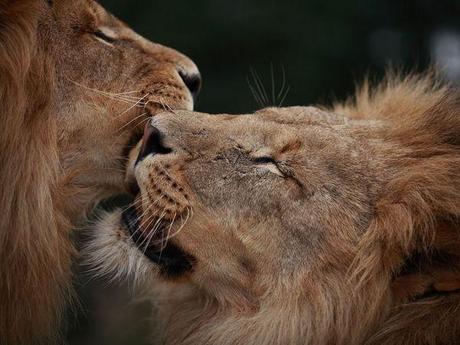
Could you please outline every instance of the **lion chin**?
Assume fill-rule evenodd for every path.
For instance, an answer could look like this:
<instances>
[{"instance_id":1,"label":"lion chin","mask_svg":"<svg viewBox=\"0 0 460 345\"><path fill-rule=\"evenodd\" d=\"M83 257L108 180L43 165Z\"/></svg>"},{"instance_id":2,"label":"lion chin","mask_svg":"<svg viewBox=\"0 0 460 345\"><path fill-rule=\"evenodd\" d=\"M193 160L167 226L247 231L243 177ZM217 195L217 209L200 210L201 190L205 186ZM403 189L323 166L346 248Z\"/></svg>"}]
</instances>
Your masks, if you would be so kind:
<instances>
[{"instance_id":1,"label":"lion chin","mask_svg":"<svg viewBox=\"0 0 460 345\"><path fill-rule=\"evenodd\" d=\"M142 135L143 127L148 119L164 109L192 110L195 97L200 88L201 79L197 67L189 58L170 48L148 41L103 9L96 1L88 0L23 0L0 2L0 62L1 136L0 179L1 183L0 250L0 301L0 343L4 345L47 344L61 343L62 317L72 298L72 259L75 253L71 239L71 229L80 226L88 210L100 199L123 191L125 168L129 153Z\"/></svg>"},{"instance_id":2,"label":"lion chin","mask_svg":"<svg viewBox=\"0 0 460 345\"><path fill-rule=\"evenodd\" d=\"M433 75L400 77L391 74L383 83L372 88L367 85L358 90L353 100L326 110L310 107L266 108L250 116L212 115L182 111L157 115L146 129L141 147L129 166L128 178L139 193L129 209L107 214L97 225L86 251L90 265L115 279L132 279L150 294L154 306L153 343L203 345L258 344L349 345L413 345L458 344L460 337L460 99L458 93L436 81Z\"/></svg>"}]
</instances>

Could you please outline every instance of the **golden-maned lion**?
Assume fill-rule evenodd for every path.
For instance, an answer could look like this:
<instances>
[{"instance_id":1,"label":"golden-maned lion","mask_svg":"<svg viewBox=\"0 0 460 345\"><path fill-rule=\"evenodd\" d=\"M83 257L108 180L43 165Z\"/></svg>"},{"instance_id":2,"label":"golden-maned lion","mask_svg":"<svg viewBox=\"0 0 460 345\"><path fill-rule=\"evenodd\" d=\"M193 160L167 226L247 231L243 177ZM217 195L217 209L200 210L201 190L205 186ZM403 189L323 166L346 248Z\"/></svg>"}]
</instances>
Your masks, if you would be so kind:
<instances>
[{"instance_id":1,"label":"golden-maned lion","mask_svg":"<svg viewBox=\"0 0 460 345\"><path fill-rule=\"evenodd\" d=\"M156 116L146 131L134 171L141 193L129 210L107 215L98 225L88 249L93 261L103 272L132 273L150 289L155 303L155 332L165 344L213 345L260 344L339 345L460 344L460 100L458 94L426 77L389 78L374 90L365 85L351 101L327 111L312 107L268 108L246 116L194 114L184 111Z\"/></svg>"},{"instance_id":2,"label":"golden-maned lion","mask_svg":"<svg viewBox=\"0 0 460 345\"><path fill-rule=\"evenodd\" d=\"M97 200L120 190L123 185L125 160L130 147L140 139L144 120L164 107L175 109L192 109L194 93L198 91L200 80L196 65L186 57L171 49L150 42L135 33L92 0L0 0L0 188L0 341L1 345L53 344L57 338L60 317L71 294L71 257L73 252L69 230L78 223L81 216Z\"/></svg>"}]
</instances>

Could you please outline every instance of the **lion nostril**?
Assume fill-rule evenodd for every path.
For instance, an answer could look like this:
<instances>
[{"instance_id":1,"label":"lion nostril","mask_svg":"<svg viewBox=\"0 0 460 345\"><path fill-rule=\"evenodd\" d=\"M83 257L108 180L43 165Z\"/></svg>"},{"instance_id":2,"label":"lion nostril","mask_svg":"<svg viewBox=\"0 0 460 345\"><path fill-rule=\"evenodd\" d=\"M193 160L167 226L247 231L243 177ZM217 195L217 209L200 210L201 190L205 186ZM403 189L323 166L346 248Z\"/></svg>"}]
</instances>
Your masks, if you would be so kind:
<instances>
[{"instance_id":1,"label":"lion nostril","mask_svg":"<svg viewBox=\"0 0 460 345\"><path fill-rule=\"evenodd\" d=\"M148 122L145 128L140 151L137 159L136 164L143 160L147 156L151 154L153 155L158 154L167 154L173 151L172 149L164 146L163 141L163 136L161 132L157 128L153 126Z\"/></svg>"},{"instance_id":2,"label":"lion nostril","mask_svg":"<svg viewBox=\"0 0 460 345\"><path fill-rule=\"evenodd\" d=\"M194 101L196 101L197 96L201 88L202 81L200 73L188 74L182 71L178 71L179 74L184 83L187 87L191 93Z\"/></svg>"}]
</instances>

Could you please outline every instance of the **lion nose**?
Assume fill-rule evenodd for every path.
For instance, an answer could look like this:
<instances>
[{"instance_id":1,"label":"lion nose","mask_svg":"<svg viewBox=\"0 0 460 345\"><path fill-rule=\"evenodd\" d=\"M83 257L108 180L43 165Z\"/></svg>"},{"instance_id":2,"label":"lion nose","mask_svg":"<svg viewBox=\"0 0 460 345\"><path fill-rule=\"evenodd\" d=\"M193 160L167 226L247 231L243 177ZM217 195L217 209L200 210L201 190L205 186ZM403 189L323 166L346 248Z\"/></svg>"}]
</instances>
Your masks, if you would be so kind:
<instances>
[{"instance_id":1,"label":"lion nose","mask_svg":"<svg viewBox=\"0 0 460 345\"><path fill-rule=\"evenodd\" d=\"M147 122L144 132L142 143L138 157L136 161L136 165L149 155L164 154L172 153L172 149L164 146L162 133L155 127L150 124L150 122Z\"/></svg>"},{"instance_id":2,"label":"lion nose","mask_svg":"<svg viewBox=\"0 0 460 345\"><path fill-rule=\"evenodd\" d=\"M178 72L185 85L186 85L190 92L193 98L194 102L196 102L196 99L201 88L202 83L202 79L200 73L187 73L181 70L178 71Z\"/></svg>"}]
</instances>

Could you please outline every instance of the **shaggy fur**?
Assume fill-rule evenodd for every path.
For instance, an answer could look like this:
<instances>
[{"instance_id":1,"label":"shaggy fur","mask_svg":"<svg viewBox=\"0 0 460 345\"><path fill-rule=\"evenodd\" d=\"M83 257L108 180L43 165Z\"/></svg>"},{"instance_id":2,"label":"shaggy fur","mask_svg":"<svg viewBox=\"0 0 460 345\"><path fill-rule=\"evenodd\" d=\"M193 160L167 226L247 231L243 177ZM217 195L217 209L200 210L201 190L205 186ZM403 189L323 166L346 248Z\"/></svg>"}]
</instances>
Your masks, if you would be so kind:
<instances>
[{"instance_id":1,"label":"shaggy fur","mask_svg":"<svg viewBox=\"0 0 460 345\"><path fill-rule=\"evenodd\" d=\"M51 77L52 68L47 64L43 47L36 47L37 16L41 9L37 2L23 1L13 7L2 2L1 15L2 28L0 32L0 71L1 79L0 86L2 110L0 114L2 123L0 169L2 215L0 219L0 269L1 273L0 290L2 305L0 317L0 336L4 344L25 344L35 337L42 337L55 336L58 316L63 310L63 302L69 293L71 248L67 234L69 225L53 201L59 169L59 163L55 146L56 138L55 122L48 115L52 93Z\"/></svg>"},{"instance_id":2,"label":"shaggy fur","mask_svg":"<svg viewBox=\"0 0 460 345\"><path fill-rule=\"evenodd\" d=\"M432 75L401 77L390 76L374 89L366 82L354 98L327 111L302 107L264 109L251 116L240 116L195 114L193 123L188 112L159 115L151 122L163 135L163 145L173 149L172 153L147 156L133 169L142 193L135 205L141 218L138 232L147 238L137 251L117 212L98 224L94 240L87 249L92 261L103 273L132 274L151 292L156 314L154 335L166 344L227 345L233 344L386 345L456 345L460 336L460 168L460 105L458 93L439 83ZM193 258L191 269L177 276L168 275L164 264L149 263L142 254L149 241L152 248L166 238Z\"/></svg>"},{"instance_id":3,"label":"shaggy fur","mask_svg":"<svg viewBox=\"0 0 460 345\"><path fill-rule=\"evenodd\" d=\"M5 345L52 344L59 341L61 316L72 295L71 282L71 263L74 252L70 239L70 229L76 225L90 206L102 197L118 192L123 183L125 152L133 138L139 135L144 120L162 108L162 104L178 109L192 109L192 96L178 74L197 76L197 70L193 62L171 49L149 42L134 33L92 1L0 0L0 162L0 275L0 344ZM112 37L101 36L99 30Z\"/></svg>"}]
</instances>

